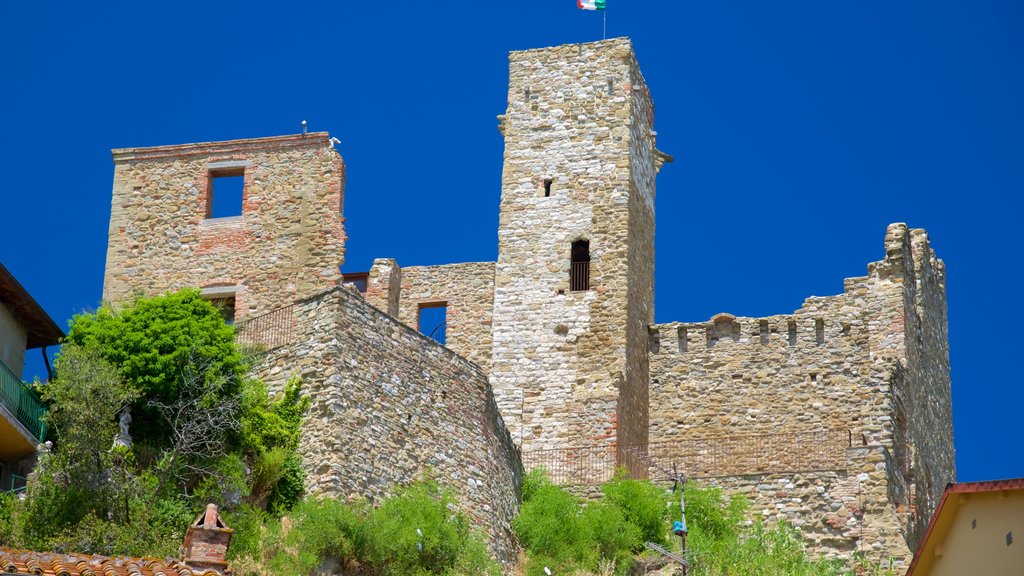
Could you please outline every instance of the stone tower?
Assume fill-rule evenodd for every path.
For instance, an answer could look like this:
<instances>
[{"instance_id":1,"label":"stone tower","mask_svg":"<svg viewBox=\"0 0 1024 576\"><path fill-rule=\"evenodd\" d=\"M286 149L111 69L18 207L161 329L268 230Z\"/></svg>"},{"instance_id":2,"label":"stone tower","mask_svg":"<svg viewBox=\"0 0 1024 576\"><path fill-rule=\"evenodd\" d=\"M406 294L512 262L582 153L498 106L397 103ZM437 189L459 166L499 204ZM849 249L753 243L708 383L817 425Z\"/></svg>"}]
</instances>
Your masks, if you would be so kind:
<instances>
[{"instance_id":1,"label":"stone tower","mask_svg":"<svg viewBox=\"0 0 1024 576\"><path fill-rule=\"evenodd\" d=\"M653 322L653 264L655 174L668 157L656 150L653 129L653 104L628 38L510 53L508 109L500 119L505 145L499 227L499 253L495 271L491 381L509 429L524 450L571 446L646 443L648 435L648 377L647 326Z\"/></svg>"},{"instance_id":2,"label":"stone tower","mask_svg":"<svg viewBox=\"0 0 1024 576\"><path fill-rule=\"evenodd\" d=\"M204 143L112 150L115 167L103 300L111 304L125 303L137 295L149 296L188 287L202 288L204 296L221 304L229 321L259 315L340 283L344 248L342 209L345 167L326 132L305 134ZM222 183L233 179L238 188L222 196L235 202L218 211Z\"/></svg>"}]
</instances>

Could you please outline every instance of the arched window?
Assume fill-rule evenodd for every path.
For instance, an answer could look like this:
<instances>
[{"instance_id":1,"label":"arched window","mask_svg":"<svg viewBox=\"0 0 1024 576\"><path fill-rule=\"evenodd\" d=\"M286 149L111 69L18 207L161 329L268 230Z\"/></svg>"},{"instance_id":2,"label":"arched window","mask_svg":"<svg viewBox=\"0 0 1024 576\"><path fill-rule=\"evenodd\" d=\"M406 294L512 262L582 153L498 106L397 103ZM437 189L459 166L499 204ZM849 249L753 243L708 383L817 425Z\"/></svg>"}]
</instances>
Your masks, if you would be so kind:
<instances>
[{"instance_id":1,"label":"arched window","mask_svg":"<svg viewBox=\"0 0 1024 576\"><path fill-rule=\"evenodd\" d=\"M589 241L585 240L577 240L572 243L571 250L570 285L570 291L585 291L590 289L590 260Z\"/></svg>"}]
</instances>

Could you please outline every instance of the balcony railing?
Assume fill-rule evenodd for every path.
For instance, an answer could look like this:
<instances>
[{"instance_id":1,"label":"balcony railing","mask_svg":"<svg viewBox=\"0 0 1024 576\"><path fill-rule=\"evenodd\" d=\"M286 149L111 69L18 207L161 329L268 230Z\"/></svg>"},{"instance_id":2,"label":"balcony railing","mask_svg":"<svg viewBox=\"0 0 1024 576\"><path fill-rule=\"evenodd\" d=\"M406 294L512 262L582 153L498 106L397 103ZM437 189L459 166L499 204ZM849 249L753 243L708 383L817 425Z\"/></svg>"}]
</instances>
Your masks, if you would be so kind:
<instances>
[{"instance_id":1,"label":"balcony railing","mask_svg":"<svg viewBox=\"0 0 1024 576\"><path fill-rule=\"evenodd\" d=\"M4 363L0 361L0 402L40 443L46 439L48 428L42 417L46 414L46 407L35 392L23 383Z\"/></svg>"}]
</instances>

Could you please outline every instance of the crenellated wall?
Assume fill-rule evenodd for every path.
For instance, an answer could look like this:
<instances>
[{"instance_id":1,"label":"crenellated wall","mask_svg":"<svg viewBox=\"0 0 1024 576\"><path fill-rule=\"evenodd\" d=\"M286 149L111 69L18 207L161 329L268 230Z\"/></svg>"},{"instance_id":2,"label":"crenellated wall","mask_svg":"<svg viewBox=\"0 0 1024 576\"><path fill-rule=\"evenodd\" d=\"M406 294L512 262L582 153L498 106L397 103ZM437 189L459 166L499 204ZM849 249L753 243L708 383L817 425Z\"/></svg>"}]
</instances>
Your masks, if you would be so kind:
<instances>
[{"instance_id":1,"label":"crenellated wall","mask_svg":"<svg viewBox=\"0 0 1024 576\"><path fill-rule=\"evenodd\" d=\"M499 413L485 374L477 366L375 308L349 288L336 288L295 303L292 310L295 327L293 343L271 350L256 365L255 372L274 390L281 389L290 376L299 375L312 404L305 417L300 448L307 474L307 492L341 498L366 497L374 500L389 495L396 484L404 484L421 477L432 477L455 492L460 507L477 527L489 534L492 552L505 563L513 561L517 550L510 524L517 511L522 471L519 453Z\"/></svg>"},{"instance_id":2,"label":"crenellated wall","mask_svg":"<svg viewBox=\"0 0 1024 576\"><path fill-rule=\"evenodd\" d=\"M868 466L851 462L845 474L879 473L880 485L861 495L864 528L858 541L857 548L908 561L946 483L955 480L943 264L934 256L923 230L909 230L905 224L891 224L886 232L884 260L868 265L868 276L846 279L842 295L808 298L801 309L792 314L749 319L720 313L707 322L658 324L650 327L651 389L651 442L685 442L688 437L770 434L790 431L845 430L853 446L884 450L885 457ZM793 469L794 463L780 462L780 469ZM898 527L899 543L892 537L892 526ZM814 523L798 514L799 524ZM719 481L743 484L742 478Z\"/></svg>"}]
</instances>

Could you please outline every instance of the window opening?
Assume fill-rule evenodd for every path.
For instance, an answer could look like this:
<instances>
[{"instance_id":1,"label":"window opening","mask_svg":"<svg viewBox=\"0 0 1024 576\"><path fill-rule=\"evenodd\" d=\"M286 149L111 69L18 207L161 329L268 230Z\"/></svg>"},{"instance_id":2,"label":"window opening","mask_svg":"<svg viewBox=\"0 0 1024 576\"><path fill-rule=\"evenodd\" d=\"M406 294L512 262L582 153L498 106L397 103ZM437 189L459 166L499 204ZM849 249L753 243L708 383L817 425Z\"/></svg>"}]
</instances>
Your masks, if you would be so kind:
<instances>
[{"instance_id":1,"label":"window opening","mask_svg":"<svg viewBox=\"0 0 1024 576\"><path fill-rule=\"evenodd\" d=\"M552 179L545 179L544 182L544 196L546 197L550 197L551 193L552 185Z\"/></svg>"},{"instance_id":2,"label":"window opening","mask_svg":"<svg viewBox=\"0 0 1024 576\"><path fill-rule=\"evenodd\" d=\"M590 262L589 241L585 240L579 240L572 243L571 248L570 291L586 291L590 289Z\"/></svg>"},{"instance_id":3,"label":"window opening","mask_svg":"<svg viewBox=\"0 0 1024 576\"><path fill-rule=\"evenodd\" d=\"M343 283L350 283L354 284L358 291L365 294L367 287L369 272L351 272L347 273L343 273Z\"/></svg>"},{"instance_id":4,"label":"window opening","mask_svg":"<svg viewBox=\"0 0 1024 576\"><path fill-rule=\"evenodd\" d=\"M769 324L767 320L760 320L759 323L759 328L760 342L763 344L769 344Z\"/></svg>"},{"instance_id":5,"label":"window opening","mask_svg":"<svg viewBox=\"0 0 1024 576\"><path fill-rule=\"evenodd\" d=\"M791 320L787 321L788 335L788 341L789 345L796 345L797 341L797 326L795 321Z\"/></svg>"},{"instance_id":6,"label":"window opening","mask_svg":"<svg viewBox=\"0 0 1024 576\"><path fill-rule=\"evenodd\" d=\"M678 352L687 352L688 336L687 327L679 327L677 332L678 338Z\"/></svg>"},{"instance_id":7,"label":"window opening","mask_svg":"<svg viewBox=\"0 0 1024 576\"><path fill-rule=\"evenodd\" d=\"M821 346L824 342L824 321L821 319L815 319L815 325L816 343Z\"/></svg>"},{"instance_id":8,"label":"window opening","mask_svg":"<svg viewBox=\"0 0 1024 576\"><path fill-rule=\"evenodd\" d=\"M235 296L229 296L210 299L210 303L219 311L226 324L233 325L235 321Z\"/></svg>"},{"instance_id":9,"label":"window opening","mask_svg":"<svg viewBox=\"0 0 1024 576\"><path fill-rule=\"evenodd\" d=\"M242 215L242 205L244 193L244 168L210 171L209 175L208 194L206 212L206 218L219 218L237 216Z\"/></svg>"},{"instance_id":10,"label":"window opening","mask_svg":"<svg viewBox=\"0 0 1024 576\"><path fill-rule=\"evenodd\" d=\"M423 334L433 339L442 345L446 344L447 302L436 302L434 303L421 303L419 306L418 323L419 331Z\"/></svg>"}]
</instances>

